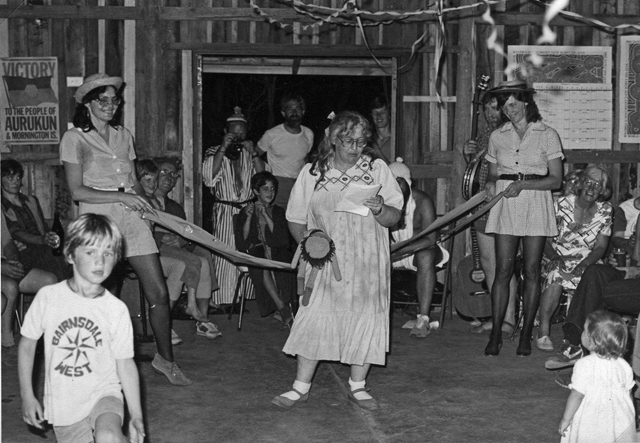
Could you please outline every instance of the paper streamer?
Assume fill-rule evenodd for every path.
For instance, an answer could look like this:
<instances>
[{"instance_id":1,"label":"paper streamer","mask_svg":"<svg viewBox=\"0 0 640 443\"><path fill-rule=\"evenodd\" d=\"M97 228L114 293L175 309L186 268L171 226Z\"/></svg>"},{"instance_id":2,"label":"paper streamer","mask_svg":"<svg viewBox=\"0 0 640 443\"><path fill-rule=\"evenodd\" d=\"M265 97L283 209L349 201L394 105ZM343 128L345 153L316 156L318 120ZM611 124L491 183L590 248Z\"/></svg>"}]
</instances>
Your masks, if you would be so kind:
<instances>
[{"instance_id":1,"label":"paper streamer","mask_svg":"<svg viewBox=\"0 0 640 443\"><path fill-rule=\"evenodd\" d=\"M419 251L433 247L437 243L441 243L450 237L463 230L468 226L487 212L503 197L503 192L497 195L478 211L471 216L466 218L454 228L438 238L435 242L430 244L411 247L410 245L414 243L421 238L450 223L462 214L472 209L483 201L487 191L483 191L461 205L437 219L423 231L408 240L391 245L391 258L394 262L415 254ZM475 199L482 194L483 199Z\"/></svg>"},{"instance_id":2,"label":"paper streamer","mask_svg":"<svg viewBox=\"0 0 640 443\"><path fill-rule=\"evenodd\" d=\"M203 229L183 219L161 211L156 211L153 213L144 213L143 218L163 226L171 230L184 237L196 242L205 247L223 256L229 260L237 264L267 268L287 270L291 270L291 264L255 257L245 253L241 253L215 238L214 236Z\"/></svg>"}]
</instances>

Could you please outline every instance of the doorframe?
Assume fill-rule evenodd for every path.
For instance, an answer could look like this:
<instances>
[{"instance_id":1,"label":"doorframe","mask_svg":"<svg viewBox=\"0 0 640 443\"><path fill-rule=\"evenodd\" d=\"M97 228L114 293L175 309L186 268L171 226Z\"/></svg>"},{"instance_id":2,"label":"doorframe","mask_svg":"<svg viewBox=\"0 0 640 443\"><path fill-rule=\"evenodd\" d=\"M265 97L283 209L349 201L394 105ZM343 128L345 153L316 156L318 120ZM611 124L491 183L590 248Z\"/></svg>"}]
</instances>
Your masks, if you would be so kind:
<instances>
[{"instance_id":1,"label":"doorframe","mask_svg":"<svg viewBox=\"0 0 640 443\"><path fill-rule=\"evenodd\" d=\"M230 55L229 46L224 47L199 50L191 49L181 50L182 65L181 124L183 175L183 192L184 204L187 220L199 226L203 226L202 161L202 108L203 56L222 57ZM398 74L398 60L404 52L398 51L386 53L382 57L391 60L391 104L392 151L395 155L396 135L397 94ZM348 51L348 54L342 54L334 49L330 53L324 48L315 48L311 45L305 49L304 58L334 59L371 59L371 54L365 49L358 51ZM233 54L233 58L253 58L266 55L258 48L245 49ZM282 51L278 54L268 55L272 58L300 58L297 47L295 51Z\"/></svg>"}]
</instances>

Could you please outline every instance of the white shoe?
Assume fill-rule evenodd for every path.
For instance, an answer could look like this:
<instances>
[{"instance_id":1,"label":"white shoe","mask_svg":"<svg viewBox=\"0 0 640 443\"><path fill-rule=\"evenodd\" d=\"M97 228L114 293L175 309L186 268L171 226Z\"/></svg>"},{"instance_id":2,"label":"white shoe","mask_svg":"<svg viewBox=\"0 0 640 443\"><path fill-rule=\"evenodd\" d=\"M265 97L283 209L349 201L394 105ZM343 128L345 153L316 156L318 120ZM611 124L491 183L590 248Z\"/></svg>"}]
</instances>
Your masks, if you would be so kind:
<instances>
[{"instance_id":1,"label":"white shoe","mask_svg":"<svg viewBox=\"0 0 640 443\"><path fill-rule=\"evenodd\" d=\"M415 326L413 328L410 333L410 337L413 336L419 338L423 338L430 334L430 320L428 316L424 315L418 314L416 320Z\"/></svg>"},{"instance_id":2,"label":"white shoe","mask_svg":"<svg viewBox=\"0 0 640 443\"><path fill-rule=\"evenodd\" d=\"M214 323L209 321L207 322L196 322L196 327L197 335L203 336L209 339L214 339L222 335L222 334Z\"/></svg>"},{"instance_id":3,"label":"white shoe","mask_svg":"<svg viewBox=\"0 0 640 443\"><path fill-rule=\"evenodd\" d=\"M171 342L174 347L183 343L183 341L176 332L172 329L171 332Z\"/></svg>"},{"instance_id":4,"label":"white shoe","mask_svg":"<svg viewBox=\"0 0 640 443\"><path fill-rule=\"evenodd\" d=\"M555 348L549 336L543 336L536 339L536 347L541 350L547 352L553 352Z\"/></svg>"}]
</instances>

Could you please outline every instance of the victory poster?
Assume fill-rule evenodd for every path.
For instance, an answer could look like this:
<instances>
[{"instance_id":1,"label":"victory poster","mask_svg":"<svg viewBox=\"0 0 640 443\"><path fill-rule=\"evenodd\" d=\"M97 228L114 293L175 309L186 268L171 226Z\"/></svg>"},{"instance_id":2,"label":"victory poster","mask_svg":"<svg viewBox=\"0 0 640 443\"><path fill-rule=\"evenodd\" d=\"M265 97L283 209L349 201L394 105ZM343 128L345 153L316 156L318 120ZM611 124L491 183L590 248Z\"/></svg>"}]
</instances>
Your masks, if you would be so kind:
<instances>
[{"instance_id":1,"label":"victory poster","mask_svg":"<svg viewBox=\"0 0 640 443\"><path fill-rule=\"evenodd\" d=\"M57 57L29 57L27 58L0 58L0 71L2 83L0 87L0 127L2 146L6 152L8 145L58 144L60 135L59 125L58 88L58 80Z\"/></svg>"}]
</instances>

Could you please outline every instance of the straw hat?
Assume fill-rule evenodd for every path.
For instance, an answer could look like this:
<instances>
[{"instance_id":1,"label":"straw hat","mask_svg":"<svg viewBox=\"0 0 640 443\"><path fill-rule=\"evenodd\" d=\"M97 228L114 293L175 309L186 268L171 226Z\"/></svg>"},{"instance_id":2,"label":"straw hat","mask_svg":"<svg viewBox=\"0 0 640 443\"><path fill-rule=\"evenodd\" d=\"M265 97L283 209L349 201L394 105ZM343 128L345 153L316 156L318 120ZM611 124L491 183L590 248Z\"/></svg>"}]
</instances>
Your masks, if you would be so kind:
<instances>
[{"instance_id":1,"label":"straw hat","mask_svg":"<svg viewBox=\"0 0 640 443\"><path fill-rule=\"evenodd\" d=\"M498 86L488 91L487 93L497 94L502 93L511 93L526 92L533 93L537 92L533 88L528 86L524 80L513 80L511 81L505 81L501 82Z\"/></svg>"},{"instance_id":2,"label":"straw hat","mask_svg":"<svg viewBox=\"0 0 640 443\"><path fill-rule=\"evenodd\" d=\"M84 96L92 90L99 87L106 86L113 86L117 90L119 90L123 83L123 79L120 77L111 77L103 73L97 73L85 78L84 82L77 90L74 96L77 103L81 104Z\"/></svg>"},{"instance_id":3,"label":"straw hat","mask_svg":"<svg viewBox=\"0 0 640 443\"><path fill-rule=\"evenodd\" d=\"M408 166L404 163L402 158L398 157L395 162L389 163L389 168L393 174L397 178L402 178L411 186L412 181L411 178L411 172Z\"/></svg>"}]
</instances>

